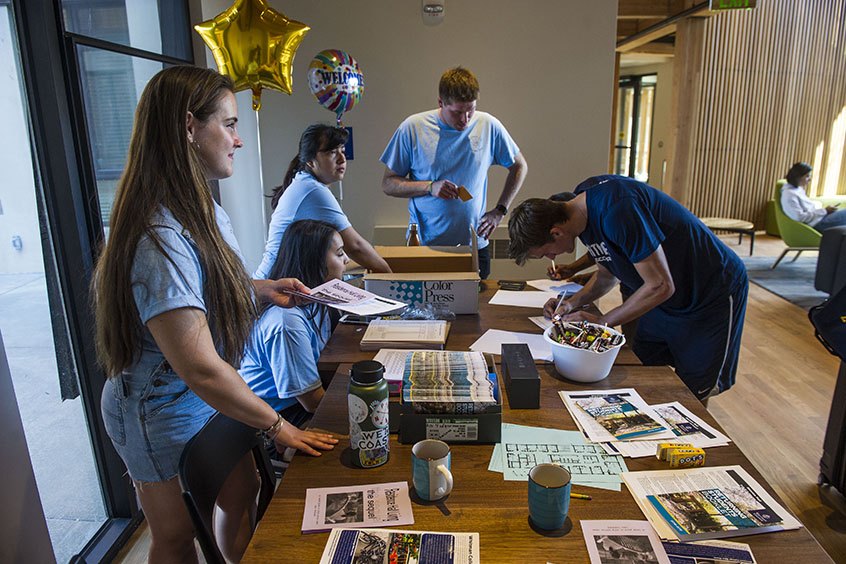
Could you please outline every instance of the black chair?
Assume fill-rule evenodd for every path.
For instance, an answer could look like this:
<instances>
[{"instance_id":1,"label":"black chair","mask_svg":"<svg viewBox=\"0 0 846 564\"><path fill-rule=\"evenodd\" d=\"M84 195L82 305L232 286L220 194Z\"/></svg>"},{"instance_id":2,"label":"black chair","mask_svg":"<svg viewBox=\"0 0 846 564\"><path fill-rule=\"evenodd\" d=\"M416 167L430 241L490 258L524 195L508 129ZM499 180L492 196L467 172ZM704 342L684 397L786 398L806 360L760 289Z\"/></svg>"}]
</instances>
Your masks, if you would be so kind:
<instances>
[{"instance_id":1,"label":"black chair","mask_svg":"<svg viewBox=\"0 0 846 564\"><path fill-rule=\"evenodd\" d=\"M180 460L178 476L183 498L194 526L196 537L208 564L227 564L215 540L213 529L213 514L216 500L223 485L232 470L245 454L252 451L261 480L256 519L261 519L273 495L275 487L275 479L268 455L264 448L263 439L256 429L217 412L186 445Z\"/></svg>"}]
</instances>

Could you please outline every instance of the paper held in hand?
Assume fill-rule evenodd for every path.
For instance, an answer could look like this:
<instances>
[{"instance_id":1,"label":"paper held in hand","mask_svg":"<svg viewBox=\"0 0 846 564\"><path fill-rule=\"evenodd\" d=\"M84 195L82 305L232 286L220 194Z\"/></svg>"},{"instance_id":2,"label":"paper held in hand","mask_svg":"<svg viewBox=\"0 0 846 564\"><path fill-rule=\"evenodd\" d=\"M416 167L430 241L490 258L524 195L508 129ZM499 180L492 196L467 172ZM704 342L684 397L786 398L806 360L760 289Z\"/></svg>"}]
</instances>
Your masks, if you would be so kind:
<instances>
[{"instance_id":1,"label":"paper held in hand","mask_svg":"<svg viewBox=\"0 0 846 564\"><path fill-rule=\"evenodd\" d=\"M340 280L334 279L312 289L309 294L293 290L283 290L287 294L299 297L307 301L323 304L340 310L359 315L377 315L399 309L409 305L406 303L382 297L362 289L358 288Z\"/></svg>"}]
</instances>

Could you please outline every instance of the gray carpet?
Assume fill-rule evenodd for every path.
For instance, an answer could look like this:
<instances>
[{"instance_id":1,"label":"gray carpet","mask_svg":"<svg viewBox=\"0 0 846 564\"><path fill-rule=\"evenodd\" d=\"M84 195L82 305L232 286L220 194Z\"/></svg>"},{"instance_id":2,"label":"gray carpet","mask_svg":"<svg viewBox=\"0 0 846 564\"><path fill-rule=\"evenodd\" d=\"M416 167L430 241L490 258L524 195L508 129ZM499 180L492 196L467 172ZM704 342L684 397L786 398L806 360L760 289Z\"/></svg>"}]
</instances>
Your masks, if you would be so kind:
<instances>
[{"instance_id":1,"label":"gray carpet","mask_svg":"<svg viewBox=\"0 0 846 564\"><path fill-rule=\"evenodd\" d=\"M770 268L775 261L777 257L741 257L746 267L750 281L775 294L807 310L828 298L828 294L814 289L814 280L817 256L808 257L800 256L796 261L792 261L793 253L789 253L787 258L783 259L775 269Z\"/></svg>"}]
</instances>

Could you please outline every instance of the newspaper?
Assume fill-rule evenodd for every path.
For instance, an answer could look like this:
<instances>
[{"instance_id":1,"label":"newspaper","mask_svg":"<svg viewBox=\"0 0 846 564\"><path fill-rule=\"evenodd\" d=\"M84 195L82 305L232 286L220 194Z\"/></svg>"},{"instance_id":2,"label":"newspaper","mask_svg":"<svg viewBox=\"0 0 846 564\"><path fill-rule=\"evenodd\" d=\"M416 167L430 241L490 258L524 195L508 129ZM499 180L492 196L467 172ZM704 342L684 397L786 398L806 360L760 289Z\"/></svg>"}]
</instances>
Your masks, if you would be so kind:
<instances>
[{"instance_id":1,"label":"newspaper","mask_svg":"<svg viewBox=\"0 0 846 564\"><path fill-rule=\"evenodd\" d=\"M479 533L447 533L391 530L385 529L332 529L319 564L476 564L480 562Z\"/></svg>"},{"instance_id":2,"label":"newspaper","mask_svg":"<svg viewBox=\"0 0 846 564\"><path fill-rule=\"evenodd\" d=\"M306 490L305 507L302 528L303 533L327 531L334 528L372 527L407 525L414 523L407 482L386 483L328 488L312 488Z\"/></svg>"},{"instance_id":3,"label":"newspaper","mask_svg":"<svg viewBox=\"0 0 846 564\"><path fill-rule=\"evenodd\" d=\"M662 541L663 546L669 558L671 564L757 564L749 546L745 544L735 542L711 540L692 543Z\"/></svg>"},{"instance_id":4,"label":"newspaper","mask_svg":"<svg viewBox=\"0 0 846 564\"><path fill-rule=\"evenodd\" d=\"M801 528L801 523L776 501L740 466L722 466L676 470L625 472L621 475L633 497L662 539L690 541L720 538Z\"/></svg>"},{"instance_id":5,"label":"newspaper","mask_svg":"<svg viewBox=\"0 0 846 564\"><path fill-rule=\"evenodd\" d=\"M648 521L624 520L581 520L581 525L591 564L608 564L624 562L640 562L652 564L671 564L663 546Z\"/></svg>"},{"instance_id":6,"label":"newspaper","mask_svg":"<svg viewBox=\"0 0 846 564\"><path fill-rule=\"evenodd\" d=\"M396 310L405 307L406 303L382 297L337 279L333 279L313 289L307 294L293 290L285 290L285 293L300 297L305 300L322 304L347 312L359 315L376 315Z\"/></svg>"},{"instance_id":7,"label":"newspaper","mask_svg":"<svg viewBox=\"0 0 846 564\"><path fill-rule=\"evenodd\" d=\"M731 441L728 437L703 421L678 402L669 403L650 406L656 414L675 435L672 441L689 443L695 448L706 448L726 445ZM667 440L640 440L636 441L620 441L602 444L608 454L621 454L627 457L637 458L656 455L658 445Z\"/></svg>"},{"instance_id":8,"label":"newspaper","mask_svg":"<svg viewBox=\"0 0 846 564\"><path fill-rule=\"evenodd\" d=\"M560 390L559 395L576 423L591 442L600 443L625 440L658 439L676 439L674 432L663 425L662 421L632 387L619 389L570 392Z\"/></svg>"}]
</instances>

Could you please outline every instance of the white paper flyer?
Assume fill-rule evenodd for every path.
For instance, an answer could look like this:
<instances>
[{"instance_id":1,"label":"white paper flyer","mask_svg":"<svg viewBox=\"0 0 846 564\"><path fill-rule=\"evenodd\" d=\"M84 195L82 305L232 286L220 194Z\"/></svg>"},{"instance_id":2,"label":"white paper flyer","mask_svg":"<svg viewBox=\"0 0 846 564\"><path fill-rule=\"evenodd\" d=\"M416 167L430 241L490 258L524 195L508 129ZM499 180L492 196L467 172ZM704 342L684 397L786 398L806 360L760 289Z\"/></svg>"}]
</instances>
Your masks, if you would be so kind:
<instances>
[{"instance_id":1,"label":"white paper flyer","mask_svg":"<svg viewBox=\"0 0 846 564\"><path fill-rule=\"evenodd\" d=\"M374 527L408 525L414 522L407 481L390 483L307 489L302 528L303 533L327 531L334 528Z\"/></svg>"},{"instance_id":2,"label":"white paper flyer","mask_svg":"<svg viewBox=\"0 0 846 564\"><path fill-rule=\"evenodd\" d=\"M449 533L393 530L383 529L332 529L319 564L358 564L363 562L377 564L479 564L479 533Z\"/></svg>"},{"instance_id":3,"label":"white paper flyer","mask_svg":"<svg viewBox=\"0 0 846 564\"><path fill-rule=\"evenodd\" d=\"M624 562L633 562L653 564L670 564L670 561L661 543L652 527L648 521L624 520L582 520L581 525L591 564L610 564Z\"/></svg>"}]
</instances>

